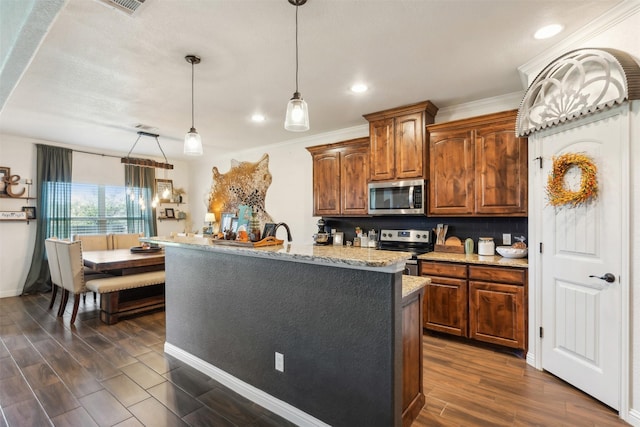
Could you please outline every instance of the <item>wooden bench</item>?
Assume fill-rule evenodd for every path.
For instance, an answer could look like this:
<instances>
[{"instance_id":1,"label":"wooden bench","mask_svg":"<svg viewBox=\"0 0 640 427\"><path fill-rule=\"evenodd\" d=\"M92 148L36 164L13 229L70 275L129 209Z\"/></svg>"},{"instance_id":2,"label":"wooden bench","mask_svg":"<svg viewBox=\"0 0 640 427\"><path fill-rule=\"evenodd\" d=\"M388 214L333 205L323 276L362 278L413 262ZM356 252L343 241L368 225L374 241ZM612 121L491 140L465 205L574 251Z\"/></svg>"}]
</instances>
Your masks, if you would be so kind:
<instances>
[{"instance_id":1,"label":"wooden bench","mask_svg":"<svg viewBox=\"0 0 640 427\"><path fill-rule=\"evenodd\" d=\"M154 271L129 275L100 278L86 281L86 288L101 295L100 304L100 319L107 324L116 324L121 318L165 308L164 288L165 278L165 271Z\"/></svg>"}]
</instances>

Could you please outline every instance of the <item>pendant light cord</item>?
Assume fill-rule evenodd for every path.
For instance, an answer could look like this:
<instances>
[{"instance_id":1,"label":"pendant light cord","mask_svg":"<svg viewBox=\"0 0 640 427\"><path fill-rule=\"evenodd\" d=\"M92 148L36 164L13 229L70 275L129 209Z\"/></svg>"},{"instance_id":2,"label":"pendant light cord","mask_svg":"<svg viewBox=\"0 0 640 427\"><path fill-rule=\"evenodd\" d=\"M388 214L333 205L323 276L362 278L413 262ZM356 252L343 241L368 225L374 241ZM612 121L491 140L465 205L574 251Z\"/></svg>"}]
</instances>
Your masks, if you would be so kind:
<instances>
[{"instance_id":1,"label":"pendant light cord","mask_svg":"<svg viewBox=\"0 0 640 427\"><path fill-rule=\"evenodd\" d=\"M192 108L192 130L194 127L194 60L191 60L192 70L192 100L191 104Z\"/></svg>"},{"instance_id":2,"label":"pendant light cord","mask_svg":"<svg viewBox=\"0 0 640 427\"><path fill-rule=\"evenodd\" d=\"M299 1L296 1L296 5L295 26L295 39L296 59L296 93L298 93L298 15Z\"/></svg>"}]
</instances>

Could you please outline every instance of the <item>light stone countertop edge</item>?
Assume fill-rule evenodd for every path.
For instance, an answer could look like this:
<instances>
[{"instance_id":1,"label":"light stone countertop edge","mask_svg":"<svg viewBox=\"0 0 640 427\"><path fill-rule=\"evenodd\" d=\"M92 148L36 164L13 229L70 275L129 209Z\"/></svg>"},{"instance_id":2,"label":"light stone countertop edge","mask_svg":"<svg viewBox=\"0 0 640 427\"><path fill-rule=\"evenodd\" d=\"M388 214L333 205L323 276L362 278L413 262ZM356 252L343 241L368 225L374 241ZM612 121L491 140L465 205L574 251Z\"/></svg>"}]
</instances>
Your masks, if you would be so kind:
<instances>
[{"instance_id":1,"label":"light stone countertop edge","mask_svg":"<svg viewBox=\"0 0 640 427\"><path fill-rule=\"evenodd\" d=\"M475 254L463 254L440 252L429 252L418 256L418 260L455 262L460 263L475 264L499 266L512 267L519 267L528 268L528 258L507 258L499 255L489 256L482 256Z\"/></svg>"},{"instance_id":2,"label":"light stone countertop edge","mask_svg":"<svg viewBox=\"0 0 640 427\"><path fill-rule=\"evenodd\" d=\"M285 260L330 265L347 268L368 269L386 272L395 272L403 270L406 260L411 258L411 253L406 252L377 250L373 248L363 248L327 245L321 246L310 244L291 244L286 242L282 245L270 246L255 248L251 247L233 246L212 243L209 238L197 237L150 237L139 239L143 242L153 243L165 246L207 251Z\"/></svg>"},{"instance_id":3,"label":"light stone countertop edge","mask_svg":"<svg viewBox=\"0 0 640 427\"><path fill-rule=\"evenodd\" d=\"M424 287L431 282L430 278L422 276L416 276L402 275L402 298L406 298L413 293L418 291Z\"/></svg>"}]
</instances>

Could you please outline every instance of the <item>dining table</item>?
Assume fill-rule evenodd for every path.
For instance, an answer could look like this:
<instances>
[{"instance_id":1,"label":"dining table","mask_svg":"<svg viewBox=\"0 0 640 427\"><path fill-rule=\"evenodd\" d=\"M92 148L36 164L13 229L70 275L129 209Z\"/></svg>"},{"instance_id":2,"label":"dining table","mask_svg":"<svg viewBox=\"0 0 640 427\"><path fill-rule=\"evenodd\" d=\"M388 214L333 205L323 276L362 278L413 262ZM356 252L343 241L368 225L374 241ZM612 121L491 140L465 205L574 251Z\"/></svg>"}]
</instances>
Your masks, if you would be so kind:
<instances>
[{"instance_id":1,"label":"dining table","mask_svg":"<svg viewBox=\"0 0 640 427\"><path fill-rule=\"evenodd\" d=\"M93 271L117 275L126 275L152 271L164 270L165 262L165 254L163 249L133 252L129 249L117 249L111 250L83 251L83 265Z\"/></svg>"}]
</instances>

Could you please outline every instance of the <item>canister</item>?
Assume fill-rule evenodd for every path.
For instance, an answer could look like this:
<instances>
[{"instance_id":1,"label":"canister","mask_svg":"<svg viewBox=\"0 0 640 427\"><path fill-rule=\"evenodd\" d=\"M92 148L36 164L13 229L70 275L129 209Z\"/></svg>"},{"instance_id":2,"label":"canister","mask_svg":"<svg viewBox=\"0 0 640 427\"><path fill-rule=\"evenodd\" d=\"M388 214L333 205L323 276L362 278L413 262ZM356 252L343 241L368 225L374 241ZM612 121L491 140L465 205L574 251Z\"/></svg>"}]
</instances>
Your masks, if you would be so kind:
<instances>
[{"instance_id":1,"label":"canister","mask_svg":"<svg viewBox=\"0 0 640 427\"><path fill-rule=\"evenodd\" d=\"M492 237L481 237L479 238L478 249L478 255L494 255L495 253L495 245Z\"/></svg>"},{"instance_id":2,"label":"canister","mask_svg":"<svg viewBox=\"0 0 640 427\"><path fill-rule=\"evenodd\" d=\"M471 238L467 238L465 241L465 253L468 254L473 254L474 250L474 242Z\"/></svg>"}]
</instances>

